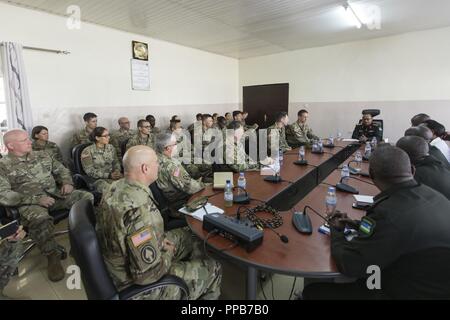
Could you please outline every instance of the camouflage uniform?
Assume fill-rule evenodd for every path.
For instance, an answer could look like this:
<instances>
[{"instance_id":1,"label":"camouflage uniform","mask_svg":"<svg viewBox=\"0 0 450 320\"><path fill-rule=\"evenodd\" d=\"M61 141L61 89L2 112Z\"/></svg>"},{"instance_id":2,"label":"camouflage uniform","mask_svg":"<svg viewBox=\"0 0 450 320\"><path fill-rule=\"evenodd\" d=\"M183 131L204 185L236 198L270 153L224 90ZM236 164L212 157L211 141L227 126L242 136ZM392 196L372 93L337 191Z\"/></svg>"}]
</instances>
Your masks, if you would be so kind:
<instances>
[{"instance_id":1,"label":"camouflage uniform","mask_svg":"<svg viewBox=\"0 0 450 320\"><path fill-rule=\"evenodd\" d=\"M280 128L277 128L276 124L273 125L267 128L268 142L268 147L270 151L271 149L271 132L275 132L275 136L278 136L279 140L279 148L284 152L288 151L292 149L288 144L286 140L285 128L284 127Z\"/></svg>"},{"instance_id":2,"label":"camouflage uniform","mask_svg":"<svg viewBox=\"0 0 450 320\"><path fill-rule=\"evenodd\" d=\"M93 196L89 193L83 191L75 190L68 196L61 196L59 186L69 184L73 184L69 170L60 163L52 158L43 151L33 152L23 157L17 157L11 154L0 160L0 204L5 206L18 207L21 219L21 224L28 228L28 232L30 236L37 244L41 251L45 255L49 255L57 248L57 244L53 236L54 227L52 218L47 211L53 211L71 208L74 203L82 199L87 199L93 202ZM49 196L55 199L55 204L49 209L39 206L40 197Z\"/></svg>"},{"instance_id":3,"label":"camouflage uniform","mask_svg":"<svg viewBox=\"0 0 450 320\"><path fill-rule=\"evenodd\" d=\"M231 164L227 164L227 152L226 150L227 148L225 144L224 149L224 165L231 170L236 173L259 169L260 167L258 163L250 163L250 160L247 154L246 154L244 146L242 142L235 142L233 146L232 150L229 151L233 156Z\"/></svg>"},{"instance_id":4,"label":"camouflage uniform","mask_svg":"<svg viewBox=\"0 0 450 320\"><path fill-rule=\"evenodd\" d=\"M296 148L304 145L309 146L312 144L312 140L316 140L321 139L315 135L310 127L306 124L300 124L298 121L286 127L286 138L288 143L291 147Z\"/></svg>"},{"instance_id":5,"label":"camouflage uniform","mask_svg":"<svg viewBox=\"0 0 450 320\"><path fill-rule=\"evenodd\" d=\"M121 172L121 167L114 147L110 144L104 146L104 148L99 148L94 144L84 149L81 155L81 163L86 174L96 180L94 183L97 191L103 193L105 190L114 180L111 179L111 172Z\"/></svg>"},{"instance_id":6,"label":"camouflage uniform","mask_svg":"<svg viewBox=\"0 0 450 320\"><path fill-rule=\"evenodd\" d=\"M59 147L55 143L48 141L43 146L39 144L38 144L36 140L34 140L32 146L33 151L44 151L52 157L61 163L64 164L62 154Z\"/></svg>"},{"instance_id":7,"label":"camouflage uniform","mask_svg":"<svg viewBox=\"0 0 450 320\"><path fill-rule=\"evenodd\" d=\"M153 200L148 186L122 179L113 183L104 195L99 209L97 221L97 232L104 259L111 276L117 288L121 290L133 284L143 285L154 283L167 274L172 274L184 279L189 288L190 294L189 299L217 299L220 294L220 287L222 275L220 263L202 256L200 241L194 239L191 233L185 229L177 229L164 233L164 224L163 219ZM179 288L171 287L156 290L140 297L140 299L178 299L180 295ZM163 245L164 238L175 243L176 250L174 253L164 250Z\"/></svg>"},{"instance_id":8,"label":"camouflage uniform","mask_svg":"<svg viewBox=\"0 0 450 320\"><path fill-rule=\"evenodd\" d=\"M89 143L91 142L89 138L90 133L87 130L87 128L83 128L83 129L75 133L72 138L71 145L72 148L78 145Z\"/></svg>"},{"instance_id":9,"label":"camouflage uniform","mask_svg":"<svg viewBox=\"0 0 450 320\"><path fill-rule=\"evenodd\" d=\"M156 135L160 133L161 133L161 132L160 128L156 127L154 127L150 129L150 134Z\"/></svg>"},{"instance_id":10,"label":"camouflage uniform","mask_svg":"<svg viewBox=\"0 0 450 320\"><path fill-rule=\"evenodd\" d=\"M177 159L170 158L163 154L158 154L159 163L159 167L157 184L169 202L173 212L175 212L180 208L185 205L190 196L198 192L204 188L204 184L192 178Z\"/></svg>"},{"instance_id":11,"label":"camouflage uniform","mask_svg":"<svg viewBox=\"0 0 450 320\"><path fill-rule=\"evenodd\" d=\"M130 139L135 133L132 129L128 130L118 129L120 130L113 131L111 135L111 140L110 142L114 147L116 151L117 156L119 157L123 156L121 153L121 144L128 139Z\"/></svg>"},{"instance_id":12,"label":"camouflage uniform","mask_svg":"<svg viewBox=\"0 0 450 320\"><path fill-rule=\"evenodd\" d=\"M9 241L5 239L0 241L0 300L2 295L2 292L12 277L19 263L19 259L23 253L23 248L22 241Z\"/></svg>"},{"instance_id":13,"label":"camouflage uniform","mask_svg":"<svg viewBox=\"0 0 450 320\"><path fill-rule=\"evenodd\" d=\"M245 120L241 120L243 121L241 122L243 127L244 127L244 131L253 130L254 130L258 129L258 125L256 124L251 125L247 125Z\"/></svg>"},{"instance_id":14,"label":"camouflage uniform","mask_svg":"<svg viewBox=\"0 0 450 320\"><path fill-rule=\"evenodd\" d=\"M126 150L128 150L133 147L135 146L142 145L147 146L153 149L154 145L154 136L153 134L149 134L149 136L145 138L143 138L141 137L139 132L138 132L130 138L130 139L126 146Z\"/></svg>"}]
</instances>

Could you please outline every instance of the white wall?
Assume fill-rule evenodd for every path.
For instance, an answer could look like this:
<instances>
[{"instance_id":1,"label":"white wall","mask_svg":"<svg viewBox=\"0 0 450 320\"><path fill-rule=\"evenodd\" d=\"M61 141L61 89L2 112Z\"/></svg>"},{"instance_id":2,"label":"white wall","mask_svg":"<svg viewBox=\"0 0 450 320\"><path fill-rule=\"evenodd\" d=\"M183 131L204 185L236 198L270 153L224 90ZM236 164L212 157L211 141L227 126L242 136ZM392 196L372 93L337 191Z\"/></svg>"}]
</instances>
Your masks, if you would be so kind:
<instances>
[{"instance_id":1,"label":"white wall","mask_svg":"<svg viewBox=\"0 0 450 320\"><path fill-rule=\"evenodd\" d=\"M422 112L428 113L449 128L450 124L450 43L450 28L444 28L364 41L296 51L244 60L239 61L241 95L243 86L276 83L290 83L290 106L289 111L292 122L296 119L297 111L305 106L310 110L311 124L318 133L323 136L334 133L338 127L347 135L353 129L362 109L366 107L383 109L381 118L385 120L385 136L395 140L402 136L404 131L409 125L409 119L415 114Z\"/></svg>"},{"instance_id":2,"label":"white wall","mask_svg":"<svg viewBox=\"0 0 450 320\"><path fill-rule=\"evenodd\" d=\"M69 50L72 54L67 56L25 50L24 55L29 84L34 123L48 126L52 140L65 145L71 132L82 125L81 117L84 112L93 111L99 115L99 124L111 128L119 116L128 115L135 122L147 114L154 114L160 126L168 127L168 118L175 114L182 116L189 124L198 112L217 112L222 114L238 107L238 60L189 48L166 42L86 23L82 24L81 30L68 30L65 18L0 3L0 41L13 41L28 46ZM131 77L130 64L132 39L149 43L150 51L152 87L151 91L131 91Z\"/></svg>"}]
</instances>

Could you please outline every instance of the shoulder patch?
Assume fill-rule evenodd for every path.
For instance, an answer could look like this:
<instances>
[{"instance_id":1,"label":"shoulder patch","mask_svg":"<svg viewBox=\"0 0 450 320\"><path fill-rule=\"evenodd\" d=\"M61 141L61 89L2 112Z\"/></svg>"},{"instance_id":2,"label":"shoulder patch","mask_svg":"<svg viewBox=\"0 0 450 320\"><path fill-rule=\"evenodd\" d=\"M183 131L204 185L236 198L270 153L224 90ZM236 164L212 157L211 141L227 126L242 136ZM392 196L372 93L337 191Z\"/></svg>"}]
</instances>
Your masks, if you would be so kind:
<instances>
[{"instance_id":1,"label":"shoulder patch","mask_svg":"<svg viewBox=\"0 0 450 320\"><path fill-rule=\"evenodd\" d=\"M150 245L144 245L140 251L141 259L146 263L150 265L150 264L154 263L157 257L157 255L156 251L154 247Z\"/></svg>"},{"instance_id":2,"label":"shoulder patch","mask_svg":"<svg viewBox=\"0 0 450 320\"><path fill-rule=\"evenodd\" d=\"M136 248L152 239L151 231L149 227L148 227L146 228L145 228L132 235L131 238L133 244Z\"/></svg>"},{"instance_id":3,"label":"shoulder patch","mask_svg":"<svg viewBox=\"0 0 450 320\"><path fill-rule=\"evenodd\" d=\"M376 227L376 222L372 219L366 216L364 217L363 217L360 224L359 231L363 234L368 237L372 235L374 233L375 225Z\"/></svg>"},{"instance_id":4,"label":"shoulder patch","mask_svg":"<svg viewBox=\"0 0 450 320\"><path fill-rule=\"evenodd\" d=\"M178 178L180 175L180 169L178 166L173 172L173 176Z\"/></svg>"}]
</instances>

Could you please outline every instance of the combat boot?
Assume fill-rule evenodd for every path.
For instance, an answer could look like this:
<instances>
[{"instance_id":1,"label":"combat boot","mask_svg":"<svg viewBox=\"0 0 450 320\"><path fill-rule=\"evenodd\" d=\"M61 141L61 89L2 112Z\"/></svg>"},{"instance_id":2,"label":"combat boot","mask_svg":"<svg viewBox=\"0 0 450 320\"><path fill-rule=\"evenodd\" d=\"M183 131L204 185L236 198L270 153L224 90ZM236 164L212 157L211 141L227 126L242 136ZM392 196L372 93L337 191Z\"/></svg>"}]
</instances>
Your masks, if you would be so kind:
<instances>
[{"instance_id":1,"label":"combat boot","mask_svg":"<svg viewBox=\"0 0 450 320\"><path fill-rule=\"evenodd\" d=\"M63 268L61 264L61 257L58 251L55 251L47 257L48 259L48 277L50 281L55 282L62 280L65 276L65 273Z\"/></svg>"}]
</instances>

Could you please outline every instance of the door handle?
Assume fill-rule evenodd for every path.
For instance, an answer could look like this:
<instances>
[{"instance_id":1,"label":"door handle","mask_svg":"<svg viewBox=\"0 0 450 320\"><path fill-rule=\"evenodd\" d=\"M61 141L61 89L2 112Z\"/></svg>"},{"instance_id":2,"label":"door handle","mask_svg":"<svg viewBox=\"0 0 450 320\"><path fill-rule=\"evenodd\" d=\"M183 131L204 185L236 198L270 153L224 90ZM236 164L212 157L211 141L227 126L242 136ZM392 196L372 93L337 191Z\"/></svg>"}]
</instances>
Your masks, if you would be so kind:
<instances>
[{"instance_id":1,"label":"door handle","mask_svg":"<svg viewBox=\"0 0 450 320\"><path fill-rule=\"evenodd\" d=\"M267 116L268 115L264 114L264 122L267 122Z\"/></svg>"}]
</instances>

